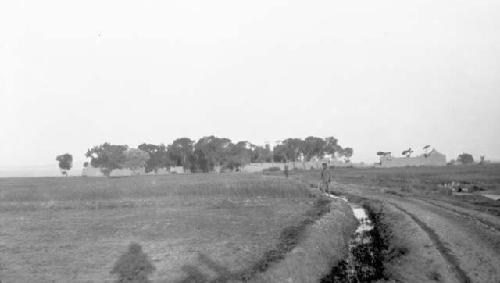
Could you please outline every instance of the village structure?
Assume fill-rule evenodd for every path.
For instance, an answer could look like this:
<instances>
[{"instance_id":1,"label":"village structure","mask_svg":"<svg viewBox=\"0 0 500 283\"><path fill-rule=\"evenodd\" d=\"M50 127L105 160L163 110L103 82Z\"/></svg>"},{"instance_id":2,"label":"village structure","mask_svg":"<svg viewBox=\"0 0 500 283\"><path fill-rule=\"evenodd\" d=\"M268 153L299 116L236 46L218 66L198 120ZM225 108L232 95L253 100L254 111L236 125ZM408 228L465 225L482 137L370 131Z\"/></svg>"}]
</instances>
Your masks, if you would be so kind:
<instances>
[{"instance_id":1,"label":"village structure","mask_svg":"<svg viewBox=\"0 0 500 283\"><path fill-rule=\"evenodd\" d=\"M267 170L271 168L276 167L280 168L280 170L284 170L285 165L291 170L296 170L294 169L302 170L321 169L323 163L327 163L328 167L353 167L358 165L350 162L346 162L339 160L334 156L330 155L326 155L322 158L312 158L311 160L307 161L304 160L303 156L299 157L299 160L294 162L278 163L274 162L264 163L251 163L247 165L242 168L242 172L246 172L250 173L261 172Z\"/></svg>"},{"instance_id":2,"label":"village structure","mask_svg":"<svg viewBox=\"0 0 500 283\"><path fill-rule=\"evenodd\" d=\"M326 155L321 158L313 158L309 161L305 161L302 155L296 162L274 162L252 163L246 165L241 168L239 172L248 173L257 173L275 168L283 171L286 165L291 170L308 170L321 169L323 163L327 163L328 167L367 167L362 163L354 163L342 161L331 155ZM396 167L419 166L447 166L446 156L433 148L431 151L414 157L407 156L399 157L392 156L391 152L387 152L379 153L380 158L380 162L373 165L376 167L381 167L385 168ZM128 168L120 169L116 169L111 172L110 177L121 177L139 175L152 175L181 174L190 173L190 170L182 167L184 166L172 166L168 168L163 168L155 172L145 173L145 169L141 168L134 170ZM82 171L82 176L89 177L103 177L104 175L99 168L92 167L87 161ZM224 172L221 166L215 166L212 173L220 173Z\"/></svg>"},{"instance_id":3,"label":"village structure","mask_svg":"<svg viewBox=\"0 0 500 283\"><path fill-rule=\"evenodd\" d=\"M382 167L395 167L418 166L446 166L446 156L433 148L429 153L424 153L415 157L393 157L391 152L386 152L382 154L379 154L380 158L380 163L375 165Z\"/></svg>"},{"instance_id":4,"label":"village structure","mask_svg":"<svg viewBox=\"0 0 500 283\"><path fill-rule=\"evenodd\" d=\"M282 171L287 164L290 170L306 170L321 169L322 163L326 163L330 166L341 167L350 167L356 165L349 162L341 161L334 157L327 154L324 158L313 158L309 161L305 161L303 157L299 158L299 160L295 162L274 162L252 163L246 165L241 168L239 172L246 173L256 173L271 169L272 168L278 168ZM144 167L134 170L128 168L116 169L111 172L110 177L120 177L140 175L158 175L191 173L189 169L186 169L181 166L172 166L168 168L163 168L155 172L145 173ZM82 171L82 176L87 177L103 177L104 175L99 168L91 167L90 162L86 162ZM215 166L212 173L220 173L225 172L221 166Z\"/></svg>"},{"instance_id":5,"label":"village structure","mask_svg":"<svg viewBox=\"0 0 500 283\"><path fill-rule=\"evenodd\" d=\"M241 168L240 172L247 173L255 173L262 172L271 168L279 168L279 170L284 170L285 165L288 165L289 169L301 169L303 170L320 169L324 161L331 166L349 166L349 164L338 161L336 162L321 159L323 160L308 161L306 162L296 162L280 163L276 162L260 163L250 163ZM190 173L190 169L184 169L183 166L170 166L172 167L160 169L156 172L145 173L144 167L136 170L132 170L128 168L116 169L111 172L110 177L120 177L142 175L155 175L178 174ZM88 165L82 169L82 176L87 177L103 177L104 175L99 168ZM223 169L219 166L215 166L213 173L222 173Z\"/></svg>"}]
</instances>

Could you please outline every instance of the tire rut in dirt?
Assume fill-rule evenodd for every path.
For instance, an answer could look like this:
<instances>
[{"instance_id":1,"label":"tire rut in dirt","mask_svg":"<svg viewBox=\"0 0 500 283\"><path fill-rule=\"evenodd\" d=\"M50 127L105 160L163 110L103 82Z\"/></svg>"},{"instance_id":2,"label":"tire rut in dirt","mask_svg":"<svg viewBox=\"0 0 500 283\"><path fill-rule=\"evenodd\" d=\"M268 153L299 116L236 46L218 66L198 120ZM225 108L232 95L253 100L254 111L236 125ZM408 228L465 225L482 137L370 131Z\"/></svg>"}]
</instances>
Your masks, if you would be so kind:
<instances>
[{"instance_id":1,"label":"tire rut in dirt","mask_svg":"<svg viewBox=\"0 0 500 283\"><path fill-rule=\"evenodd\" d=\"M500 233L500 226L497 225L489 221L482 219L478 217L471 216L471 215L442 205L436 204L435 201L431 201L421 197L416 198L416 199L426 203L437 208L446 210L457 215L466 219L472 220L477 222L481 224L483 226L482 228L490 229L491 230Z\"/></svg>"},{"instance_id":2,"label":"tire rut in dirt","mask_svg":"<svg viewBox=\"0 0 500 283\"><path fill-rule=\"evenodd\" d=\"M446 247L439 237L436 232L432 229L425 223L416 216L401 207L397 204L391 203L397 209L406 214L428 235L431 240L435 245L437 249L442 256L448 263L454 274L455 274L458 281L459 282L467 283L472 282L466 272L460 268L458 260L453 254L450 249Z\"/></svg>"}]
</instances>

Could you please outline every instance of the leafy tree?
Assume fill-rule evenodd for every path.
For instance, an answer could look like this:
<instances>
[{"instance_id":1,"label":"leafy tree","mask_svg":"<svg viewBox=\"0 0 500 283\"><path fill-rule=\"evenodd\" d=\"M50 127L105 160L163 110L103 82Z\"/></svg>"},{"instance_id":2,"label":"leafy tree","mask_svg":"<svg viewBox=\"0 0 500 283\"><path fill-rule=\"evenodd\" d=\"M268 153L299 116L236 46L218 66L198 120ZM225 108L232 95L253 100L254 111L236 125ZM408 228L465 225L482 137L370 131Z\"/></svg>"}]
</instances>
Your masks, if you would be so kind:
<instances>
[{"instance_id":1,"label":"leafy tree","mask_svg":"<svg viewBox=\"0 0 500 283\"><path fill-rule=\"evenodd\" d=\"M240 170L242 167L251 162L252 152L251 148L248 142L244 141L237 142L239 143L229 145L227 153L226 162L224 166L232 170Z\"/></svg>"},{"instance_id":2,"label":"leafy tree","mask_svg":"<svg viewBox=\"0 0 500 283\"><path fill-rule=\"evenodd\" d=\"M224 138L220 138L213 136L207 136L199 139L195 146L195 154L197 162L198 167L201 171L206 172L213 171L215 166L223 166L227 161L227 157L232 144L230 139Z\"/></svg>"},{"instance_id":3,"label":"leafy tree","mask_svg":"<svg viewBox=\"0 0 500 283\"><path fill-rule=\"evenodd\" d=\"M281 161L290 161L295 162L303 151L303 145L304 141L302 139L296 138L288 138L282 142L282 144L275 146L274 150L275 154L274 156L276 161L280 162Z\"/></svg>"},{"instance_id":4,"label":"leafy tree","mask_svg":"<svg viewBox=\"0 0 500 283\"><path fill-rule=\"evenodd\" d=\"M324 153L329 154L333 156L336 154L340 157L340 155L343 155L343 151L342 147L338 144L338 139L332 136L333 137L329 137L325 138L325 140Z\"/></svg>"},{"instance_id":5,"label":"leafy tree","mask_svg":"<svg viewBox=\"0 0 500 283\"><path fill-rule=\"evenodd\" d=\"M463 153L459 155L458 154L457 161L458 162L462 164L472 164L474 161L473 156L471 154L467 153Z\"/></svg>"},{"instance_id":6,"label":"leafy tree","mask_svg":"<svg viewBox=\"0 0 500 283\"><path fill-rule=\"evenodd\" d=\"M352 157L353 153L353 149L349 147L347 147L343 149L343 155L345 159L345 162L348 163L350 162L350 158Z\"/></svg>"},{"instance_id":7,"label":"leafy tree","mask_svg":"<svg viewBox=\"0 0 500 283\"><path fill-rule=\"evenodd\" d=\"M171 163L167 149L164 144L157 145L144 143L140 145L139 144L138 149L148 153L150 157L146 162L145 168L145 172L148 173L154 171L156 174L159 169L169 167Z\"/></svg>"},{"instance_id":8,"label":"leafy tree","mask_svg":"<svg viewBox=\"0 0 500 283\"><path fill-rule=\"evenodd\" d=\"M273 161L278 163L285 162L287 159L287 148L286 146L282 144L277 144L273 149Z\"/></svg>"},{"instance_id":9,"label":"leafy tree","mask_svg":"<svg viewBox=\"0 0 500 283\"><path fill-rule=\"evenodd\" d=\"M325 140L322 139L317 137L309 136L304 140L303 145L303 153L306 160L307 161L311 160L311 158L315 157L322 158L325 153L326 144L327 144Z\"/></svg>"},{"instance_id":10,"label":"leafy tree","mask_svg":"<svg viewBox=\"0 0 500 283\"><path fill-rule=\"evenodd\" d=\"M136 170L140 168L144 168L145 167L147 162L150 158L149 154L146 152L139 149L131 148L125 151L125 161L123 165L124 168L128 168L132 170Z\"/></svg>"},{"instance_id":11,"label":"leafy tree","mask_svg":"<svg viewBox=\"0 0 500 283\"><path fill-rule=\"evenodd\" d=\"M172 164L176 166L182 166L186 169L191 169L195 166L194 161L194 141L188 138L180 138L175 140L172 144L168 146L167 150L169 159L170 159Z\"/></svg>"},{"instance_id":12,"label":"leafy tree","mask_svg":"<svg viewBox=\"0 0 500 283\"><path fill-rule=\"evenodd\" d=\"M272 162L273 160L272 151L270 145L271 144L266 144L264 147L263 153L260 155L263 161L264 160L266 162Z\"/></svg>"},{"instance_id":13,"label":"leafy tree","mask_svg":"<svg viewBox=\"0 0 500 283\"><path fill-rule=\"evenodd\" d=\"M272 153L269 145L264 146L266 147L253 145L251 147L251 162L254 163L272 162Z\"/></svg>"},{"instance_id":14,"label":"leafy tree","mask_svg":"<svg viewBox=\"0 0 500 283\"><path fill-rule=\"evenodd\" d=\"M152 282L148 277L154 272L155 268L146 253L143 252L142 248L139 244L135 243L131 243L128 248L128 251L120 256L120 257L115 264L110 274L115 274L118 276L117 283L147 283Z\"/></svg>"},{"instance_id":15,"label":"leafy tree","mask_svg":"<svg viewBox=\"0 0 500 283\"><path fill-rule=\"evenodd\" d=\"M283 141L283 143L287 148L286 152L287 160L295 162L298 158L303 152L303 140L299 138L289 138Z\"/></svg>"},{"instance_id":16,"label":"leafy tree","mask_svg":"<svg viewBox=\"0 0 500 283\"><path fill-rule=\"evenodd\" d=\"M67 153L65 154L64 154L56 156L56 161L60 162L59 163L59 168L61 172L64 176L67 176L67 171L71 170L73 163L73 157L71 154Z\"/></svg>"},{"instance_id":17,"label":"leafy tree","mask_svg":"<svg viewBox=\"0 0 500 283\"><path fill-rule=\"evenodd\" d=\"M303 140L299 138L289 138L274 147L272 152L269 145L264 146L257 146L243 140L234 144L227 138L220 138L212 135L201 138L196 142L188 138L177 138L170 146L149 144L144 143L138 146L138 149L130 149L125 145L112 145L108 143L93 147L87 151L86 156L91 158L90 164L94 167L98 167L107 176L115 169L119 169L125 167L133 169L144 167L147 173L171 166L181 166L194 172L212 172L216 166L237 170L251 162L278 162L297 161L302 154L307 161L316 156L321 157L325 154L331 154L339 157L345 154L347 161L352 155L352 148L342 149L335 137L328 137L324 139L311 136Z\"/></svg>"},{"instance_id":18,"label":"leafy tree","mask_svg":"<svg viewBox=\"0 0 500 283\"><path fill-rule=\"evenodd\" d=\"M98 146L95 146L87 151L86 157L91 158L91 166L99 168L104 175L109 177L112 171L116 169L122 169L126 161L126 156L125 152L129 147L125 145L112 145L108 143L103 144Z\"/></svg>"}]
</instances>

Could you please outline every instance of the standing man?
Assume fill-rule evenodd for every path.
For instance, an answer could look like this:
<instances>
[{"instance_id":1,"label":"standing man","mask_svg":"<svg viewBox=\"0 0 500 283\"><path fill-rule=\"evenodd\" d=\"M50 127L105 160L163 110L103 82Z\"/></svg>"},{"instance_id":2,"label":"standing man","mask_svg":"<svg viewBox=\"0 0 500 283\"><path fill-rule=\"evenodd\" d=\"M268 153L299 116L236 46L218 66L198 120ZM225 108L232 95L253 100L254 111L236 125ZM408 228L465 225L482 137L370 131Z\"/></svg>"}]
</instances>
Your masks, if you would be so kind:
<instances>
[{"instance_id":1,"label":"standing man","mask_svg":"<svg viewBox=\"0 0 500 283\"><path fill-rule=\"evenodd\" d=\"M321 186L320 190L321 190L329 194L330 194L329 185L331 181L332 178L330 170L328 168L327 163L322 163L321 180Z\"/></svg>"},{"instance_id":2,"label":"standing man","mask_svg":"<svg viewBox=\"0 0 500 283\"><path fill-rule=\"evenodd\" d=\"M284 168L284 173L286 178L288 178L289 174L289 168L287 163L285 163Z\"/></svg>"}]
</instances>

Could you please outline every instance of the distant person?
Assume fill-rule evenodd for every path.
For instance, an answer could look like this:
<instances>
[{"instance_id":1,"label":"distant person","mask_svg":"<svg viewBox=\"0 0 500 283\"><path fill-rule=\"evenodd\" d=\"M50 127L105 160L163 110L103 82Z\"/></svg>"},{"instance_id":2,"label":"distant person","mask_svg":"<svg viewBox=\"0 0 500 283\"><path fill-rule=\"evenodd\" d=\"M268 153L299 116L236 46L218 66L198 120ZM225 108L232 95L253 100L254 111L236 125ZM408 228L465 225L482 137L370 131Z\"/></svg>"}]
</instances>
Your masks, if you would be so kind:
<instances>
[{"instance_id":1,"label":"distant person","mask_svg":"<svg viewBox=\"0 0 500 283\"><path fill-rule=\"evenodd\" d=\"M321 186L320 190L321 190L329 194L330 194L329 184L330 184L332 178L331 173L327 165L327 163L322 163L321 180Z\"/></svg>"},{"instance_id":2,"label":"distant person","mask_svg":"<svg viewBox=\"0 0 500 283\"><path fill-rule=\"evenodd\" d=\"M285 164L284 167L284 174L287 179L289 175L289 169L288 164Z\"/></svg>"}]
</instances>

